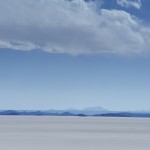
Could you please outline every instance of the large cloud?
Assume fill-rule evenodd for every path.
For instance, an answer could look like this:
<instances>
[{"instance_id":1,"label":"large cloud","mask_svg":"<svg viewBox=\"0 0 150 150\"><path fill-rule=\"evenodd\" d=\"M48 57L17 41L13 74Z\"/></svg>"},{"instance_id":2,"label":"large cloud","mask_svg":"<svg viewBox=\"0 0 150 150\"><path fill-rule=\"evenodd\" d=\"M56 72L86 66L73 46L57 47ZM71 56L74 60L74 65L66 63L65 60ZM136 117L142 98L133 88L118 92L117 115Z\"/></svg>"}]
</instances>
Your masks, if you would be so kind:
<instances>
[{"instance_id":1,"label":"large cloud","mask_svg":"<svg viewBox=\"0 0 150 150\"><path fill-rule=\"evenodd\" d=\"M117 10L109 10L98 8L99 1L91 2L86 2L82 0L0 0L0 47L21 50L25 50L40 49L49 52L68 53L72 54L105 53L115 53L119 54L140 53L147 53L150 45L150 29L142 26L139 20L125 11Z\"/></svg>"}]
</instances>

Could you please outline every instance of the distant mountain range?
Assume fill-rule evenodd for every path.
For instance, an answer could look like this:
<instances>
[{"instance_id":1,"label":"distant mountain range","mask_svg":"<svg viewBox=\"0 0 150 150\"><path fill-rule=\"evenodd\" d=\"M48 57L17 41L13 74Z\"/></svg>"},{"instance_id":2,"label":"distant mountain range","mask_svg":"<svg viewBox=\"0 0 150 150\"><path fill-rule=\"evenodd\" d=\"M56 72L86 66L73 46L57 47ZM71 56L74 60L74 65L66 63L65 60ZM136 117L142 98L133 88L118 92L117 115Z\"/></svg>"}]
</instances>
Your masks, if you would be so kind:
<instances>
[{"instance_id":1,"label":"distant mountain range","mask_svg":"<svg viewBox=\"0 0 150 150\"><path fill-rule=\"evenodd\" d=\"M35 116L79 116L83 117L85 116L102 117L143 117L150 118L150 111L130 111L124 112L114 111L110 111L101 107L89 107L81 110L72 108L64 110L52 110L54 109L48 110L16 110L2 110L0 111L0 115L18 115Z\"/></svg>"},{"instance_id":2,"label":"distant mountain range","mask_svg":"<svg viewBox=\"0 0 150 150\"><path fill-rule=\"evenodd\" d=\"M88 115L101 114L105 113L110 112L110 111L101 107L87 107L89 108L80 109L76 109L72 108L64 110L49 110L45 112L54 113L61 113L68 112L72 113L76 115L77 114L83 114Z\"/></svg>"}]
</instances>

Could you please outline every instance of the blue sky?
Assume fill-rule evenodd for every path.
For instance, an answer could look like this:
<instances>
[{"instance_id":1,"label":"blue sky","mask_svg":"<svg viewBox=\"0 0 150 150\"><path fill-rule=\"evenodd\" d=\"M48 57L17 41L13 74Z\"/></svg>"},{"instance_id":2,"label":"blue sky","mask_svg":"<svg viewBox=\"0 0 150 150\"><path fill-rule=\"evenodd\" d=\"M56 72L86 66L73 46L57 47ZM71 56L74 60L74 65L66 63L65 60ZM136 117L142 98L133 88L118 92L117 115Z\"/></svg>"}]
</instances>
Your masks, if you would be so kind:
<instances>
[{"instance_id":1,"label":"blue sky","mask_svg":"<svg viewBox=\"0 0 150 150\"><path fill-rule=\"evenodd\" d=\"M0 9L0 109L49 109L54 108L59 109L70 108L82 108L92 106L100 106L112 110L150 110L150 96L149 92L150 88L149 80L150 76L150 56L149 52L150 44L150 21L148 17L149 11L149 0L102 0L86 2L82 0L75 0L71 1L61 0L52 1L48 0L39 1L33 0L28 1L22 0L0 0L1 4Z\"/></svg>"}]
</instances>

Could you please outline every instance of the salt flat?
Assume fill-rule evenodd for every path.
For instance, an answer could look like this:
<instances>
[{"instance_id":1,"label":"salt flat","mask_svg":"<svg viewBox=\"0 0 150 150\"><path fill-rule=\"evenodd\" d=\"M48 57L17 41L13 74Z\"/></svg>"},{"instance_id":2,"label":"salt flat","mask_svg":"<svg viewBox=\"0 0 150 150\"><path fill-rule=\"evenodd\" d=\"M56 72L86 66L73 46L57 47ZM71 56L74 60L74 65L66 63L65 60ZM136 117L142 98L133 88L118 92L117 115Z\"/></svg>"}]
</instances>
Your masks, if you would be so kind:
<instances>
[{"instance_id":1,"label":"salt flat","mask_svg":"<svg viewBox=\"0 0 150 150\"><path fill-rule=\"evenodd\" d=\"M14 116L0 116L0 150L150 150L150 119L136 118L108 118L86 117L36 117Z\"/></svg>"}]
</instances>

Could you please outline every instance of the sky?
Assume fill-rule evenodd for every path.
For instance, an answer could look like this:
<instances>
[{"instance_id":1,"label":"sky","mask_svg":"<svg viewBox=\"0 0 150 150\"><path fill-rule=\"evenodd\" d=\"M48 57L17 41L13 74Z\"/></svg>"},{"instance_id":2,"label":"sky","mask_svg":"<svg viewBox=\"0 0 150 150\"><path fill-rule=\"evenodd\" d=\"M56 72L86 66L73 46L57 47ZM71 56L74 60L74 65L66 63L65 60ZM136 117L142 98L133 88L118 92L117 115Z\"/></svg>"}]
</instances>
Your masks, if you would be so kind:
<instances>
[{"instance_id":1,"label":"sky","mask_svg":"<svg viewBox=\"0 0 150 150\"><path fill-rule=\"evenodd\" d=\"M0 109L15 109L20 110L24 109L33 110L45 110L54 108L59 109L74 108L81 109L86 107L101 106L110 110L150 110L150 23L149 12L150 0L57 0L0 0Z\"/></svg>"}]
</instances>

